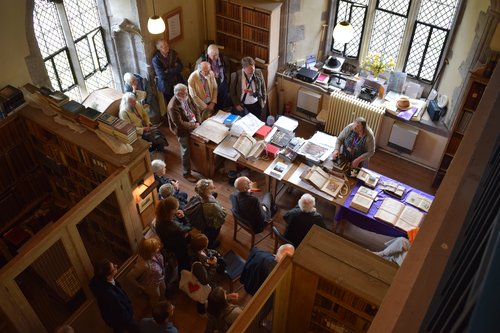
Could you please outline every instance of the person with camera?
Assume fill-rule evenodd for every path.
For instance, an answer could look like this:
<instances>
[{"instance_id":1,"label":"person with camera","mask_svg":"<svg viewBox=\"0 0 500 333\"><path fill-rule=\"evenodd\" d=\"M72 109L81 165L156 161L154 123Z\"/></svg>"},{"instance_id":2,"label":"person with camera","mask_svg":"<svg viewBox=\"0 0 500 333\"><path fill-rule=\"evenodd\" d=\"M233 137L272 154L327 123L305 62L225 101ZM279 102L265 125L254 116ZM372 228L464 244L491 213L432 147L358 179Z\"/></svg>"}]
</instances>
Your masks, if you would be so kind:
<instances>
[{"instance_id":1,"label":"person with camera","mask_svg":"<svg viewBox=\"0 0 500 333\"><path fill-rule=\"evenodd\" d=\"M233 113L243 116L249 113L254 114L257 118L261 119L261 112L266 102L267 93L264 78L261 70L255 68L255 60L250 57L244 57L241 61L242 69L232 73L230 83L230 95L233 105Z\"/></svg>"}]
</instances>

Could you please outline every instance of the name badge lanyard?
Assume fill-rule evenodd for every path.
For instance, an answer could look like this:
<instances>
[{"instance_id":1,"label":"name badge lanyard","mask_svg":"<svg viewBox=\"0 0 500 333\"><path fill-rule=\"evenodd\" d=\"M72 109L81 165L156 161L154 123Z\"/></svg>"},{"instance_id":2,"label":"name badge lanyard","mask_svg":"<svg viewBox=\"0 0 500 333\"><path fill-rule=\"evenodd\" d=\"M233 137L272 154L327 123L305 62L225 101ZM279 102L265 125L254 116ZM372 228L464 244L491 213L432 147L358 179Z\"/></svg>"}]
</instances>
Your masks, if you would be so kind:
<instances>
[{"instance_id":1,"label":"name badge lanyard","mask_svg":"<svg viewBox=\"0 0 500 333\"><path fill-rule=\"evenodd\" d=\"M247 75L244 71L244 75L247 82L246 90L248 90L251 86L252 83L255 76L253 75L249 80ZM245 92L241 100L241 103L244 104L244 102L248 93L249 92Z\"/></svg>"}]
</instances>

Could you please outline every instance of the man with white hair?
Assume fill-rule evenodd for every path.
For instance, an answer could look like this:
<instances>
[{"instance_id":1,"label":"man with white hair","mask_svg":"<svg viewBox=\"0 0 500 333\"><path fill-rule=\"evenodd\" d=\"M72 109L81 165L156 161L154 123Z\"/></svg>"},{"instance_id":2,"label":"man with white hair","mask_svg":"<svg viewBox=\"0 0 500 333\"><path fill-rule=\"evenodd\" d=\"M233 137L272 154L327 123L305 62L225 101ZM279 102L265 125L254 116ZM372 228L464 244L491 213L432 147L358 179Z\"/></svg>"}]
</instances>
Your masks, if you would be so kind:
<instances>
[{"instance_id":1,"label":"man with white hair","mask_svg":"<svg viewBox=\"0 0 500 333\"><path fill-rule=\"evenodd\" d=\"M211 70L210 64L206 61L204 61L199 64L197 68L189 77L188 81L189 93L200 110L202 110L201 114L202 122L214 114L214 110L217 103L217 83L214 74Z\"/></svg>"},{"instance_id":2,"label":"man with white hair","mask_svg":"<svg viewBox=\"0 0 500 333\"><path fill-rule=\"evenodd\" d=\"M316 212L315 203L315 198L311 195L306 193L298 200L298 206L288 211L283 217L287 223L287 227L284 236L297 248L314 224L326 229L326 226L321 215Z\"/></svg>"},{"instance_id":3,"label":"man with white hair","mask_svg":"<svg viewBox=\"0 0 500 333\"><path fill-rule=\"evenodd\" d=\"M272 217L276 211L276 210L271 193L266 192L260 200L250 192L252 181L247 177L243 177L236 178L234 185L237 191L230 195L230 200L232 205L232 209L240 216L251 223L251 227L256 234L263 230L265 225Z\"/></svg>"},{"instance_id":4,"label":"man with white hair","mask_svg":"<svg viewBox=\"0 0 500 333\"><path fill-rule=\"evenodd\" d=\"M229 86L230 74L230 66L229 59L225 56L219 52L219 48L214 44L210 44L207 49L206 53L203 53L198 59L196 63L197 65L203 61L207 61L210 65L211 69L214 74L216 81L218 89L217 90L217 104L215 108L216 111L224 108L227 104Z\"/></svg>"},{"instance_id":5,"label":"man with white hair","mask_svg":"<svg viewBox=\"0 0 500 333\"><path fill-rule=\"evenodd\" d=\"M177 136L180 147L180 153L182 164L183 177L194 184L199 179L191 175L190 152L189 144L190 136L190 132L199 126L201 121L198 107L188 93L188 87L181 83L177 83L174 88L174 97L172 97L167 107L169 126L173 133Z\"/></svg>"},{"instance_id":6,"label":"man with white hair","mask_svg":"<svg viewBox=\"0 0 500 333\"><path fill-rule=\"evenodd\" d=\"M286 256L293 256L295 249L293 245L289 244L284 244L278 248L276 255L266 251L261 250L255 247L251 251L241 274L240 281L244 286L246 292L251 295L254 295L277 264Z\"/></svg>"}]
</instances>

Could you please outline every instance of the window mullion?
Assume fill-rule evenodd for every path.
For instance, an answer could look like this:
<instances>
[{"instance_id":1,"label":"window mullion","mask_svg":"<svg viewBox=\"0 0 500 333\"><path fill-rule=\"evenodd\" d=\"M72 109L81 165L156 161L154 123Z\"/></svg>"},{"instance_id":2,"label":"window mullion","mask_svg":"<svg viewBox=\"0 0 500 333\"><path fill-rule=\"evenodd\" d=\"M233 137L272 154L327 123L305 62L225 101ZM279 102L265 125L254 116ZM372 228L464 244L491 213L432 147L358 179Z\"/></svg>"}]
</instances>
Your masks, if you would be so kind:
<instances>
[{"instance_id":1,"label":"window mullion","mask_svg":"<svg viewBox=\"0 0 500 333\"><path fill-rule=\"evenodd\" d=\"M364 33L362 37L359 58L361 63L366 57L368 50L372 32L373 25L375 18L376 6L377 0L370 0L368 6L365 26Z\"/></svg>"},{"instance_id":2,"label":"window mullion","mask_svg":"<svg viewBox=\"0 0 500 333\"><path fill-rule=\"evenodd\" d=\"M405 30L403 37L401 46L399 56L396 63L396 70L403 70L411 45L410 44L412 39L413 29L417 20L418 13L419 7L420 9L421 0L411 0Z\"/></svg>"},{"instance_id":3,"label":"window mullion","mask_svg":"<svg viewBox=\"0 0 500 333\"><path fill-rule=\"evenodd\" d=\"M79 88L82 96L87 96L87 90L82 70L79 61L78 55L69 24L64 7L63 3L55 3L60 19L61 24L63 33L70 56L70 60L77 82Z\"/></svg>"}]
</instances>

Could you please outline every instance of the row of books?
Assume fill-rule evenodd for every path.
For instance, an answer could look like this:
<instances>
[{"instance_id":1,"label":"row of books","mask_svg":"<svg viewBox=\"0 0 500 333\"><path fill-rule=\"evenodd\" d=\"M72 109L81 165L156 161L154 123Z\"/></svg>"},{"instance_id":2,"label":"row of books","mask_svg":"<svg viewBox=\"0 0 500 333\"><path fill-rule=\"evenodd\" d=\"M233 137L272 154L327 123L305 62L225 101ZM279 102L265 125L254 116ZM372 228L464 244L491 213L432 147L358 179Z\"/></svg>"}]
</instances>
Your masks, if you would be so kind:
<instances>
[{"instance_id":1,"label":"row of books","mask_svg":"<svg viewBox=\"0 0 500 333\"><path fill-rule=\"evenodd\" d=\"M257 45L249 43L244 43L243 46L243 53L246 54L253 56L255 58L259 58L265 60L267 60L269 55L269 51L267 47L264 47Z\"/></svg>"},{"instance_id":2,"label":"row of books","mask_svg":"<svg viewBox=\"0 0 500 333\"><path fill-rule=\"evenodd\" d=\"M266 13L259 12L252 9L247 8L243 8L243 22L246 23L259 27L263 29L269 29L270 27L270 15Z\"/></svg>"},{"instance_id":3,"label":"row of books","mask_svg":"<svg viewBox=\"0 0 500 333\"><path fill-rule=\"evenodd\" d=\"M227 35L220 31L218 31L217 34L217 44L225 46L224 51L226 55L229 55L233 53L238 54L240 54L241 46L241 40L237 38Z\"/></svg>"},{"instance_id":4,"label":"row of books","mask_svg":"<svg viewBox=\"0 0 500 333\"><path fill-rule=\"evenodd\" d=\"M217 17L217 29L223 32L240 37L241 33L241 26L238 22L227 19L221 17Z\"/></svg>"},{"instance_id":5,"label":"row of books","mask_svg":"<svg viewBox=\"0 0 500 333\"><path fill-rule=\"evenodd\" d=\"M243 28L243 37L244 39L253 41L260 44L267 45L269 44L269 33L266 31L261 30L250 26L244 25Z\"/></svg>"},{"instance_id":6,"label":"row of books","mask_svg":"<svg viewBox=\"0 0 500 333\"><path fill-rule=\"evenodd\" d=\"M226 16L236 20L240 20L240 6L229 2L226 0L218 0L216 4L216 12L217 14Z\"/></svg>"},{"instance_id":7,"label":"row of books","mask_svg":"<svg viewBox=\"0 0 500 333\"><path fill-rule=\"evenodd\" d=\"M104 132L114 136L122 142L132 144L137 140L137 132L135 127L129 123L118 118L110 114L106 113L102 113L97 117L97 121L99 121L99 129Z\"/></svg>"},{"instance_id":8,"label":"row of books","mask_svg":"<svg viewBox=\"0 0 500 333\"><path fill-rule=\"evenodd\" d=\"M323 291L332 296L336 299L344 303L350 307L363 312L370 316L374 316L377 310L376 306L368 302L362 298L340 286L330 282L324 280L320 280L318 284L318 290Z\"/></svg>"}]
</instances>

